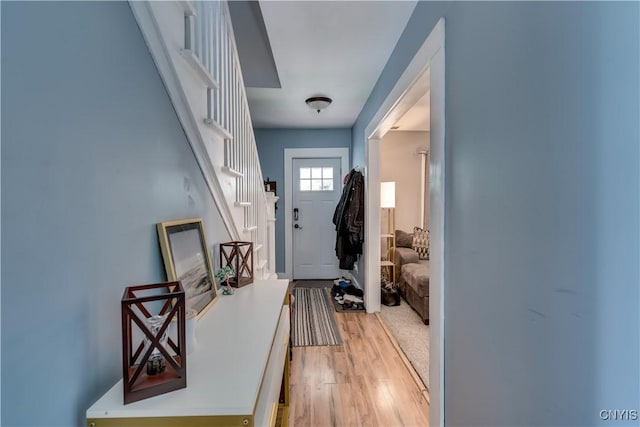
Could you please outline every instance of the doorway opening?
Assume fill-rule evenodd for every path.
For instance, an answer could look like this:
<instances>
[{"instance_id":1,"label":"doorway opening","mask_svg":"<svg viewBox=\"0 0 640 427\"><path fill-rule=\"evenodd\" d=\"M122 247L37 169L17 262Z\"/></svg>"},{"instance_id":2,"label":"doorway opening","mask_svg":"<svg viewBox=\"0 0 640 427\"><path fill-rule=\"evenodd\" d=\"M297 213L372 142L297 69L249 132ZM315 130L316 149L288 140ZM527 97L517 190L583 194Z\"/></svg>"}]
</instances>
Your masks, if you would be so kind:
<instances>
[{"instance_id":1,"label":"doorway opening","mask_svg":"<svg viewBox=\"0 0 640 427\"><path fill-rule=\"evenodd\" d=\"M380 312L381 274L381 231L380 186L381 181L380 154L381 140L414 105L429 92L430 116L430 141L428 161L429 179L429 271L428 312L430 327L429 360L429 375L430 425L444 425L444 284L445 178L445 79L444 19L441 18L414 57L365 130L366 182L367 189L365 202L366 208L365 224L367 240L365 240L365 304L368 312Z\"/></svg>"},{"instance_id":2,"label":"doorway opening","mask_svg":"<svg viewBox=\"0 0 640 427\"><path fill-rule=\"evenodd\" d=\"M380 317L388 334L396 344L408 367L418 375L412 376L428 401L429 378L428 374L429 358L429 228L428 155L430 139L430 117L429 106L430 94L428 86L426 92L395 124L381 139L380 150L381 205L393 207L381 210L381 269L384 288ZM385 201L385 189L390 186L394 188L392 200Z\"/></svg>"}]
</instances>

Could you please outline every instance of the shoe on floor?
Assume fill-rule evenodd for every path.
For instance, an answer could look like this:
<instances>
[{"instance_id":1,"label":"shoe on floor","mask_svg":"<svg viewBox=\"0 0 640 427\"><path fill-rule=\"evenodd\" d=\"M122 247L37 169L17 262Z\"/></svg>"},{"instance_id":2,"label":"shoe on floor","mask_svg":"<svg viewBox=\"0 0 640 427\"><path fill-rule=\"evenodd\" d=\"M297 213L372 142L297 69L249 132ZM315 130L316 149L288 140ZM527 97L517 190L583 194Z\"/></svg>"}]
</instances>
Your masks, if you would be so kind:
<instances>
[{"instance_id":1,"label":"shoe on floor","mask_svg":"<svg viewBox=\"0 0 640 427\"><path fill-rule=\"evenodd\" d=\"M356 296L362 298L363 296L363 291L353 285L349 285L342 290L347 294Z\"/></svg>"},{"instance_id":2,"label":"shoe on floor","mask_svg":"<svg viewBox=\"0 0 640 427\"><path fill-rule=\"evenodd\" d=\"M343 294L344 293L342 289L338 284L332 286L331 291L333 295L339 294Z\"/></svg>"},{"instance_id":3,"label":"shoe on floor","mask_svg":"<svg viewBox=\"0 0 640 427\"><path fill-rule=\"evenodd\" d=\"M347 279L346 280L343 276L342 278L336 279L333 281L334 285L335 285L339 286L343 288L346 287L351 284L351 280Z\"/></svg>"},{"instance_id":4,"label":"shoe on floor","mask_svg":"<svg viewBox=\"0 0 640 427\"><path fill-rule=\"evenodd\" d=\"M345 294L343 298L345 302L356 303L363 303L363 299L353 295Z\"/></svg>"}]
</instances>

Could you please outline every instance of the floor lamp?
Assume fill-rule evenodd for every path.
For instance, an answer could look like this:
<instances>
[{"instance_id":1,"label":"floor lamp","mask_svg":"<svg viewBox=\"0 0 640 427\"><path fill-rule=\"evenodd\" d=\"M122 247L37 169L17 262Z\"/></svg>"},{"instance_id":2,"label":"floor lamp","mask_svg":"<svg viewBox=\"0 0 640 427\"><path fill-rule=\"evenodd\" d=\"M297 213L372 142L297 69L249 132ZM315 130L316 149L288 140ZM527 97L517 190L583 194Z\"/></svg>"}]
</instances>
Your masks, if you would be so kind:
<instances>
[{"instance_id":1,"label":"floor lamp","mask_svg":"<svg viewBox=\"0 0 640 427\"><path fill-rule=\"evenodd\" d=\"M380 207L387 211L387 226L385 231L381 234L381 238L384 239L387 252L386 260L381 260L381 265L387 272L387 277L390 281L395 283L395 182L381 182L381 186Z\"/></svg>"}]
</instances>

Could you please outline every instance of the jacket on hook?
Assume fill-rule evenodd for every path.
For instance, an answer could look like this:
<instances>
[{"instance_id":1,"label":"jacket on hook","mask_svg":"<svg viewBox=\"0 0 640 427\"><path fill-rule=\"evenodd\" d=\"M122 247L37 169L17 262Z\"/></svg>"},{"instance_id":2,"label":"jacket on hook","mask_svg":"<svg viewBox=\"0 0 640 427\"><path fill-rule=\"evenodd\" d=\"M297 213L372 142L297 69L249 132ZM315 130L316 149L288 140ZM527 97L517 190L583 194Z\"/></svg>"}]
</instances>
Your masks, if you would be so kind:
<instances>
[{"instance_id":1,"label":"jacket on hook","mask_svg":"<svg viewBox=\"0 0 640 427\"><path fill-rule=\"evenodd\" d=\"M333 220L337 234L335 248L337 257L340 261L340 269L352 270L358 256L362 254L362 248L364 240L364 178L362 173L353 169L349 173L339 202L334 213Z\"/></svg>"}]
</instances>

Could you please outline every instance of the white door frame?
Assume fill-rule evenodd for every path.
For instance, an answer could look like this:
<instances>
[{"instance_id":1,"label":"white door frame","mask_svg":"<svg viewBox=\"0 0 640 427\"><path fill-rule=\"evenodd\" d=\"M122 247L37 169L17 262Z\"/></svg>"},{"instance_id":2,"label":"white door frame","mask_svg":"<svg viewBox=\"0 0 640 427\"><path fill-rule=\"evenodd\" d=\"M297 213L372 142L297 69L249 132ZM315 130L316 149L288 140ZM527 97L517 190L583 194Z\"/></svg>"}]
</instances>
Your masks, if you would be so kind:
<instances>
[{"instance_id":1,"label":"white door frame","mask_svg":"<svg viewBox=\"0 0 640 427\"><path fill-rule=\"evenodd\" d=\"M380 311L380 170L380 139L395 123L425 92L425 84L429 84L431 92L431 117L429 190L430 198L430 291L429 308L430 330L430 367L429 371L430 426L444 426L444 420L444 276L445 186L445 19L441 18L384 101L365 130L365 154L367 166L365 236L365 292L367 313Z\"/></svg>"},{"instance_id":2,"label":"white door frame","mask_svg":"<svg viewBox=\"0 0 640 427\"><path fill-rule=\"evenodd\" d=\"M284 163L285 173L284 177L285 197L285 270L284 274L278 274L279 277L293 279L293 254L292 247L293 243L292 226L292 162L294 158L341 158L342 177L349 171L349 148L337 147L335 148L304 148L284 149ZM340 190L342 190L343 184L341 179L341 185Z\"/></svg>"}]
</instances>

